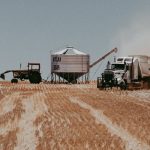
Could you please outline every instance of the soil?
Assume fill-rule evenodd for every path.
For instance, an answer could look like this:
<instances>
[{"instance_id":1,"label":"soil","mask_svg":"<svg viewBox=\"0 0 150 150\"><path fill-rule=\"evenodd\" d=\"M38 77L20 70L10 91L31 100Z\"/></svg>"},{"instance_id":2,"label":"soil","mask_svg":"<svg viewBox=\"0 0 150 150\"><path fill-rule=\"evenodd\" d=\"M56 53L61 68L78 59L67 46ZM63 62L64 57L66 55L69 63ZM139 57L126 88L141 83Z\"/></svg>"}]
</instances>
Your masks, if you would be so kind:
<instances>
[{"instance_id":1,"label":"soil","mask_svg":"<svg viewBox=\"0 0 150 150\"><path fill-rule=\"evenodd\" d=\"M79 84L75 85L63 84L35 84L23 83L13 84L6 82L0 82L0 150L59 150L57 149L66 150L70 149L73 150L85 149L92 150L125 150L150 150L150 90L122 91L116 89L108 90L100 90L96 88L96 84Z\"/></svg>"}]
</instances>

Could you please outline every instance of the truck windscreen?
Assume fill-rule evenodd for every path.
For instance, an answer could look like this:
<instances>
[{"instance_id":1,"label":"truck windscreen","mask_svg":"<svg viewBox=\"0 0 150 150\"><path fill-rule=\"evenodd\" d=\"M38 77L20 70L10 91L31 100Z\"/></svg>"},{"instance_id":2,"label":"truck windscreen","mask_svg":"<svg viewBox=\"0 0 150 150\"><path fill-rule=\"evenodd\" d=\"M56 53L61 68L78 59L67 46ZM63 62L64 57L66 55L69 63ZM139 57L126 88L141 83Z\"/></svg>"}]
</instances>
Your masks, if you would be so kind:
<instances>
[{"instance_id":1,"label":"truck windscreen","mask_svg":"<svg viewBox=\"0 0 150 150\"><path fill-rule=\"evenodd\" d=\"M112 64L111 67L113 70L124 70L125 67L124 64Z\"/></svg>"}]
</instances>

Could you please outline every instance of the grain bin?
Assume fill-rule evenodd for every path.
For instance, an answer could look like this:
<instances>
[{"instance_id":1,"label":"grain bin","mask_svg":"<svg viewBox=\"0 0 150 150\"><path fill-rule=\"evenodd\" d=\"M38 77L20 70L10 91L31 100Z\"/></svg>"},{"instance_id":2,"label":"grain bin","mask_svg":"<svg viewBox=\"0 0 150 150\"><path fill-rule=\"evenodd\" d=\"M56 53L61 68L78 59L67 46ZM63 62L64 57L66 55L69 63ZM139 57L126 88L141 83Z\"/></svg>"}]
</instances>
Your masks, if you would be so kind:
<instances>
[{"instance_id":1,"label":"grain bin","mask_svg":"<svg viewBox=\"0 0 150 150\"><path fill-rule=\"evenodd\" d=\"M51 54L51 80L54 81L63 81L60 79L62 79L68 82L75 83L76 83L78 79L84 75L85 75L84 79L87 80L88 80L89 66L89 55L82 52L72 47L66 47L66 48L58 52Z\"/></svg>"}]
</instances>

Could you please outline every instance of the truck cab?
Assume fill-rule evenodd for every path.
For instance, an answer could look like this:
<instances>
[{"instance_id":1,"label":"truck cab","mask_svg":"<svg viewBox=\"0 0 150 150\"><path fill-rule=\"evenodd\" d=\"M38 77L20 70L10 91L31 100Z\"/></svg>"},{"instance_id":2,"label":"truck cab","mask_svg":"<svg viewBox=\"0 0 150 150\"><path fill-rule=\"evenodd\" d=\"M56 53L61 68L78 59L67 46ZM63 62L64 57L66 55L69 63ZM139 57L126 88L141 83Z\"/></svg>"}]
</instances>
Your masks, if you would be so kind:
<instances>
[{"instance_id":1,"label":"truck cab","mask_svg":"<svg viewBox=\"0 0 150 150\"><path fill-rule=\"evenodd\" d=\"M120 86L122 88L126 88L127 84L127 82L129 82L130 77L130 73L129 69L132 63L133 59L132 57L119 57L118 59L111 64L109 63L111 62L108 62L107 67L102 74L102 78L101 83L102 87L109 87L118 86L116 87ZM97 82L100 83L100 81ZM126 76L126 80L125 78Z\"/></svg>"},{"instance_id":2,"label":"truck cab","mask_svg":"<svg viewBox=\"0 0 150 150\"><path fill-rule=\"evenodd\" d=\"M133 57L119 57L118 59L117 57L117 61L111 64L111 70L114 74L114 76L117 80L119 85L122 81L123 77L125 77L128 83L129 82L130 82L131 79L130 76L131 65L133 61Z\"/></svg>"}]
</instances>

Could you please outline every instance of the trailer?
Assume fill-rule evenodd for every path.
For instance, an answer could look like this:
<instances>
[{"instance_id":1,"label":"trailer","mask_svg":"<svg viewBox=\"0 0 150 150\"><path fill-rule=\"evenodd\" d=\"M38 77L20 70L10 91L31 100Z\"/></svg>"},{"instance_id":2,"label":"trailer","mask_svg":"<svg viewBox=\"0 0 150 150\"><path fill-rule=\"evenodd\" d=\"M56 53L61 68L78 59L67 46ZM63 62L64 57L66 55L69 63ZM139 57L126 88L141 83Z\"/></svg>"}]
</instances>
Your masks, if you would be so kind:
<instances>
[{"instance_id":1,"label":"trailer","mask_svg":"<svg viewBox=\"0 0 150 150\"><path fill-rule=\"evenodd\" d=\"M13 77L11 81L11 83L18 83L18 80L22 80L21 81L25 80L29 80L31 84L32 83L37 83L37 84L41 82L42 80L41 74L40 71L40 63L28 63L28 69L22 70L23 69L17 70L8 70L0 74L0 78L4 79L5 81L5 74L12 72L13 73Z\"/></svg>"},{"instance_id":2,"label":"trailer","mask_svg":"<svg viewBox=\"0 0 150 150\"><path fill-rule=\"evenodd\" d=\"M116 61L111 64L109 63L108 62L107 67L104 71L101 76L97 78L97 88L104 88L111 87L109 88L115 87L119 87L122 89L141 89L145 88L150 89L150 57L141 55L130 55L132 56L124 57L120 57L116 59Z\"/></svg>"}]
</instances>

